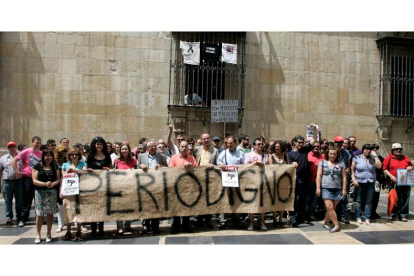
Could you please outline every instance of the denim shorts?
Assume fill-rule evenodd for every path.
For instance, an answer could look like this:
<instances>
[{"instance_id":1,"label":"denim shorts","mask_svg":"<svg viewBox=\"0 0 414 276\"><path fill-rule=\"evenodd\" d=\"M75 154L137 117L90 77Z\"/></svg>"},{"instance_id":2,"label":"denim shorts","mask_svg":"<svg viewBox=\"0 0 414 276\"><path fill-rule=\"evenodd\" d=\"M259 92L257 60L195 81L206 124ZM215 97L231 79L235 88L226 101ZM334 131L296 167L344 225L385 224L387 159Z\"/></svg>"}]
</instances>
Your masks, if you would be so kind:
<instances>
[{"instance_id":1,"label":"denim shorts","mask_svg":"<svg viewBox=\"0 0 414 276\"><path fill-rule=\"evenodd\" d=\"M341 189L329 188L322 188L322 199L333 200L340 200L342 195L342 191Z\"/></svg>"}]
</instances>

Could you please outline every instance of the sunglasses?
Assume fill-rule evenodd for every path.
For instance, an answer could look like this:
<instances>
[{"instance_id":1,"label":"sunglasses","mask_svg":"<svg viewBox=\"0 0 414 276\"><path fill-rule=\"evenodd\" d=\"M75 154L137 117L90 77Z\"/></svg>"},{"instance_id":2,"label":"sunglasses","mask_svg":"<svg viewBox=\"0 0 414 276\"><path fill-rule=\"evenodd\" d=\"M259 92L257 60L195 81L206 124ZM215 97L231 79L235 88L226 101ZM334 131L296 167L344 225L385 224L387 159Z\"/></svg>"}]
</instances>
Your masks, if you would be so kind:
<instances>
[{"instance_id":1,"label":"sunglasses","mask_svg":"<svg viewBox=\"0 0 414 276\"><path fill-rule=\"evenodd\" d=\"M402 148L396 148L398 149L394 149L397 151L402 151Z\"/></svg>"},{"instance_id":2,"label":"sunglasses","mask_svg":"<svg viewBox=\"0 0 414 276\"><path fill-rule=\"evenodd\" d=\"M263 146L265 144L261 143L257 143L256 145Z\"/></svg>"},{"instance_id":3,"label":"sunglasses","mask_svg":"<svg viewBox=\"0 0 414 276\"><path fill-rule=\"evenodd\" d=\"M177 139L177 141L183 141L185 139Z\"/></svg>"}]
</instances>

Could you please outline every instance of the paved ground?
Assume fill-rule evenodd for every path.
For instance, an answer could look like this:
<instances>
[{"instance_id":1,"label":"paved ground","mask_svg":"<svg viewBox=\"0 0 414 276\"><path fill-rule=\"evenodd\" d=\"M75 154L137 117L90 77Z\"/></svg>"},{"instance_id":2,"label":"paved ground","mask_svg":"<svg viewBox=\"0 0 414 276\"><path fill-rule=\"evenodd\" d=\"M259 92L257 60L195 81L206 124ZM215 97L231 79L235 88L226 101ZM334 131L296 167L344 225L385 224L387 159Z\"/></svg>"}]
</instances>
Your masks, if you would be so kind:
<instances>
[{"instance_id":1,"label":"paved ground","mask_svg":"<svg viewBox=\"0 0 414 276\"><path fill-rule=\"evenodd\" d=\"M378 210L383 219L373 220L371 226L359 225L354 221L347 225L341 225L341 232L333 234L327 232L322 226L320 222L313 222L313 226L304 224L297 228L287 228L281 229L272 227L271 218L267 219L268 231L226 230L218 230L218 219L213 220L216 224L215 229L196 229L196 233L173 235L169 234L172 220L163 220L160 227L161 234L157 235L145 234L139 234L142 229L141 223L137 221L132 224L135 233L127 233L123 236L117 236L115 222L105 223L105 236L97 238L92 238L89 230L83 234L84 240L79 242L62 240L64 233L55 233L58 224L54 224L52 230L53 242L47 245L101 244L302 244L408 244L414 244L414 213L410 213L409 222L394 221L390 223L386 219L386 195L382 195ZM34 219L31 219L25 227L17 227L15 222L11 226L5 224L4 205L4 200L0 200L0 244L34 244L34 239L36 235ZM46 234L46 224L42 227L44 239ZM411 206L414 206L414 199L411 197ZM43 241L41 245L47 244Z\"/></svg>"}]
</instances>

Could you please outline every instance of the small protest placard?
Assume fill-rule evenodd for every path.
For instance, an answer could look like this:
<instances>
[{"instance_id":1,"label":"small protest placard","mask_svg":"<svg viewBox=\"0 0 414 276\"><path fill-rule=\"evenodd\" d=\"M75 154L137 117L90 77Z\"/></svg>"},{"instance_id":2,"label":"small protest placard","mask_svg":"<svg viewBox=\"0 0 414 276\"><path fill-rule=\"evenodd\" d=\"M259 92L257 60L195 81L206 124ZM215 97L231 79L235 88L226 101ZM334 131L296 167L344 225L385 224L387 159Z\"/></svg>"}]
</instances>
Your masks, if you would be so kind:
<instances>
[{"instance_id":1,"label":"small protest placard","mask_svg":"<svg viewBox=\"0 0 414 276\"><path fill-rule=\"evenodd\" d=\"M408 169L398 169L397 172L397 185L400 186L414 186L414 170L408 171L406 170Z\"/></svg>"},{"instance_id":2,"label":"small protest placard","mask_svg":"<svg viewBox=\"0 0 414 276\"><path fill-rule=\"evenodd\" d=\"M239 187L238 170L238 166L227 166L222 170L221 175L222 173L222 186L225 187Z\"/></svg>"},{"instance_id":3,"label":"small protest placard","mask_svg":"<svg viewBox=\"0 0 414 276\"><path fill-rule=\"evenodd\" d=\"M312 125L307 125L306 128L306 140L309 141L311 137L312 138L316 141L319 141L319 128L317 124L316 126L316 134L314 131L314 127L310 126Z\"/></svg>"},{"instance_id":4,"label":"small protest placard","mask_svg":"<svg viewBox=\"0 0 414 276\"><path fill-rule=\"evenodd\" d=\"M78 195L79 193L79 177L77 173L75 172L69 172L63 174L62 188L62 196Z\"/></svg>"},{"instance_id":5,"label":"small protest placard","mask_svg":"<svg viewBox=\"0 0 414 276\"><path fill-rule=\"evenodd\" d=\"M231 123L238 122L238 107L239 105L238 100L212 100L211 109L211 122L214 123L220 123L224 122L227 123Z\"/></svg>"}]
</instances>

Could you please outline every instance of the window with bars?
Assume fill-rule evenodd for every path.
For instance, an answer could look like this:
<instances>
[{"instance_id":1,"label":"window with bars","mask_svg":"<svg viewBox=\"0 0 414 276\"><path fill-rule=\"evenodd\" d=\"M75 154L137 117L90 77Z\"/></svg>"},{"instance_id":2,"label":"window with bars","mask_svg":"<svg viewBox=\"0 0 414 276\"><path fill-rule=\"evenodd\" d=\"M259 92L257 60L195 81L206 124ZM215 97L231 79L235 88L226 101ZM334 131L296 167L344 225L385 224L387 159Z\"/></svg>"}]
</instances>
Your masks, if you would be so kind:
<instances>
[{"instance_id":1,"label":"window with bars","mask_svg":"<svg viewBox=\"0 0 414 276\"><path fill-rule=\"evenodd\" d=\"M195 107L210 107L212 100L239 100L239 108L244 108L245 70L246 72L245 57L245 48L246 32L173 32L171 40L169 93L169 108L176 107L190 106ZM199 42L200 57L198 65L185 63L183 53L180 47L180 42ZM237 45L237 64L223 62L221 58L221 50L223 43ZM195 99L197 95L203 101L191 101L189 98Z\"/></svg>"},{"instance_id":2,"label":"window with bars","mask_svg":"<svg viewBox=\"0 0 414 276\"><path fill-rule=\"evenodd\" d=\"M389 37L385 37L376 41L380 52L380 92L379 115L381 116L400 117L414 118L414 39L410 38Z\"/></svg>"}]
</instances>

